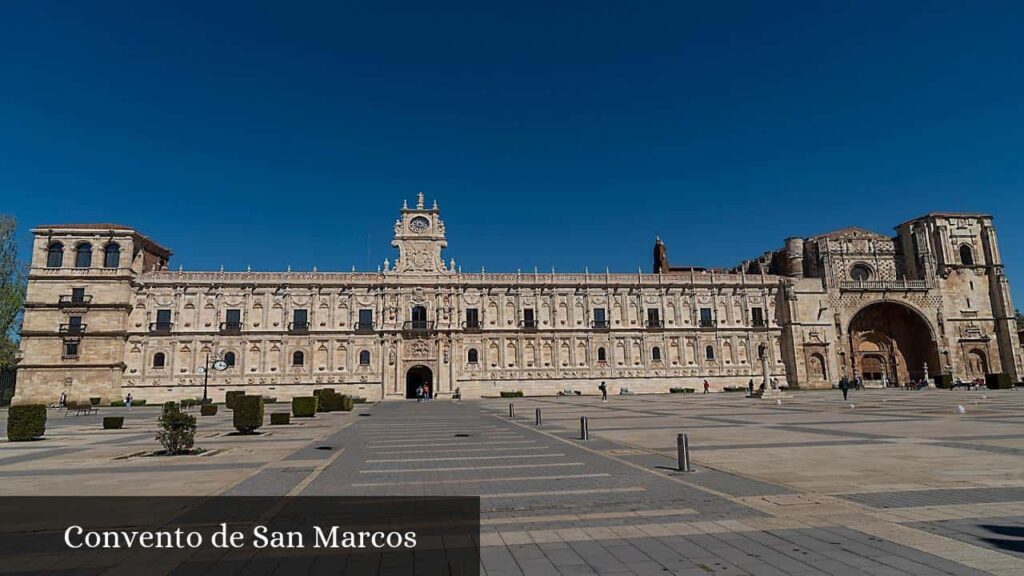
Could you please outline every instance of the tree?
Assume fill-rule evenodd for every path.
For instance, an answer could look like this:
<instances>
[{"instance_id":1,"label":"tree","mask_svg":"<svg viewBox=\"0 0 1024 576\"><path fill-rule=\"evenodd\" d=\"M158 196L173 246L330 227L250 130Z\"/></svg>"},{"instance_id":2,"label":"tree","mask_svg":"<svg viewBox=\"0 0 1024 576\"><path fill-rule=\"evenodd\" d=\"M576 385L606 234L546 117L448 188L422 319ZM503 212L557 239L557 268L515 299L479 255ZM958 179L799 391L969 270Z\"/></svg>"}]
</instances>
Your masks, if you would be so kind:
<instances>
[{"instance_id":1,"label":"tree","mask_svg":"<svg viewBox=\"0 0 1024 576\"><path fill-rule=\"evenodd\" d=\"M1016 326L1018 330L1024 330L1024 314L1018 309L1016 312Z\"/></svg>"},{"instance_id":2,"label":"tree","mask_svg":"<svg viewBox=\"0 0 1024 576\"><path fill-rule=\"evenodd\" d=\"M26 267L17 260L16 234L17 222L14 217L0 214L0 367L13 367L16 361L15 356L17 349L17 334L20 324L25 297L27 281Z\"/></svg>"}]
</instances>

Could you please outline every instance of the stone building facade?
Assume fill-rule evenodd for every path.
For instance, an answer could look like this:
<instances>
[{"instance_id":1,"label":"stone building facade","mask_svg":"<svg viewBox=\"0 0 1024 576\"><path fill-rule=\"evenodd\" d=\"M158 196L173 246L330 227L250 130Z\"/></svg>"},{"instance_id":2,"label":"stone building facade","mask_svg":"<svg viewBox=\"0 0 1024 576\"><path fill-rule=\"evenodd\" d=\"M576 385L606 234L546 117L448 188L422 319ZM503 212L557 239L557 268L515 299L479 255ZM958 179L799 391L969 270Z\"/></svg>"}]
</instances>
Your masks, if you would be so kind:
<instances>
[{"instance_id":1,"label":"stone building facade","mask_svg":"<svg viewBox=\"0 0 1024 576\"><path fill-rule=\"evenodd\" d=\"M931 214L900 225L894 238L852 228L812 238L787 240L784 248L727 270L671 267L662 241L656 242L653 274L465 273L442 257L448 242L437 205L428 208L420 194L414 207L404 206L394 228L395 262L385 261L379 272L197 272L168 270L171 252L132 228L106 224L35 227L16 402L53 401L64 391L70 399L100 397L107 401L131 395L153 402L202 396L206 377L210 396L218 400L234 388L286 399L322 386L369 399L405 399L426 382L437 396L471 398L521 390L528 395L574 390L590 395L603 380L612 391L667 392L673 387L700 388L706 379L715 391L772 378L801 387L828 387L843 374L862 374L871 383L895 383L929 374L949 373L963 378L1001 371L1019 380L1021 358L1009 293L989 215ZM226 369L207 369L219 359Z\"/></svg>"}]
</instances>

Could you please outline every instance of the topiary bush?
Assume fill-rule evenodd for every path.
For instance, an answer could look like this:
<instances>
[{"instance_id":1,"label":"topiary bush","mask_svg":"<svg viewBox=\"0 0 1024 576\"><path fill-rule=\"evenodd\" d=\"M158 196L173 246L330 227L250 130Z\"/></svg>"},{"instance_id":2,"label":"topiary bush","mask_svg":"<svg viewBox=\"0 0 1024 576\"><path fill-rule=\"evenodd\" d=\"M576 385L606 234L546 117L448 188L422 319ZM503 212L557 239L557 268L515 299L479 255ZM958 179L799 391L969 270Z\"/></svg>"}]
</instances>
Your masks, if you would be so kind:
<instances>
[{"instance_id":1,"label":"topiary bush","mask_svg":"<svg viewBox=\"0 0 1024 576\"><path fill-rule=\"evenodd\" d=\"M323 406L323 412L328 412L341 411L343 408L343 400L344 396L333 392L329 392L325 390L321 393L319 401Z\"/></svg>"},{"instance_id":2,"label":"topiary bush","mask_svg":"<svg viewBox=\"0 0 1024 576\"><path fill-rule=\"evenodd\" d=\"M1009 389L1013 387L1012 381L1009 375L1004 373L999 373L995 374L986 374L985 381L987 389Z\"/></svg>"},{"instance_id":3,"label":"topiary bush","mask_svg":"<svg viewBox=\"0 0 1024 576\"><path fill-rule=\"evenodd\" d=\"M126 403L122 400L117 400L110 403L111 408L112 407L124 407Z\"/></svg>"},{"instance_id":4,"label":"topiary bush","mask_svg":"<svg viewBox=\"0 0 1024 576\"><path fill-rule=\"evenodd\" d=\"M218 410L218 406L211 404L205 404L200 407L200 414L203 416L209 416L216 415Z\"/></svg>"},{"instance_id":5,"label":"topiary bush","mask_svg":"<svg viewBox=\"0 0 1024 576\"><path fill-rule=\"evenodd\" d=\"M160 427L156 438L163 446L167 454L174 455L190 452L193 446L196 427L196 420L194 416L183 413L175 406L173 408L165 409L158 420Z\"/></svg>"},{"instance_id":6,"label":"topiary bush","mask_svg":"<svg viewBox=\"0 0 1024 576\"><path fill-rule=\"evenodd\" d=\"M43 436L45 432L46 417L46 406L39 404L21 405L11 406L8 412L7 433L9 441L28 441L37 439Z\"/></svg>"},{"instance_id":7,"label":"topiary bush","mask_svg":"<svg viewBox=\"0 0 1024 576\"><path fill-rule=\"evenodd\" d=\"M228 391L225 394L225 404L228 409L234 409L237 403L237 399L244 396L246 392L238 390Z\"/></svg>"},{"instance_id":8,"label":"topiary bush","mask_svg":"<svg viewBox=\"0 0 1024 576\"><path fill-rule=\"evenodd\" d=\"M270 414L270 425L286 425L290 424L290 413L284 412L276 412Z\"/></svg>"},{"instance_id":9,"label":"topiary bush","mask_svg":"<svg viewBox=\"0 0 1024 576\"><path fill-rule=\"evenodd\" d=\"M162 412L166 413L170 410L180 410L180 406L176 402L172 401L167 401L162 406Z\"/></svg>"},{"instance_id":10,"label":"topiary bush","mask_svg":"<svg viewBox=\"0 0 1024 576\"><path fill-rule=\"evenodd\" d=\"M132 402L133 406L142 406L146 405L147 400L143 399L141 400L133 400Z\"/></svg>"},{"instance_id":11,"label":"topiary bush","mask_svg":"<svg viewBox=\"0 0 1024 576\"><path fill-rule=\"evenodd\" d=\"M310 396L306 397L294 397L292 400L292 412L294 416L298 418L303 417L314 417L316 412L318 411L318 398L314 396Z\"/></svg>"},{"instance_id":12,"label":"topiary bush","mask_svg":"<svg viewBox=\"0 0 1024 576\"><path fill-rule=\"evenodd\" d=\"M331 389L313 389L313 395L317 400L317 412L329 412L328 405L324 398L334 393L334 391L331 387Z\"/></svg>"},{"instance_id":13,"label":"topiary bush","mask_svg":"<svg viewBox=\"0 0 1024 576\"><path fill-rule=\"evenodd\" d=\"M124 416L107 416L103 418L103 429L122 429L124 420Z\"/></svg>"},{"instance_id":14,"label":"topiary bush","mask_svg":"<svg viewBox=\"0 0 1024 576\"><path fill-rule=\"evenodd\" d=\"M90 396L89 401L92 406L99 406L102 400L100 397L91 397Z\"/></svg>"},{"instance_id":15,"label":"topiary bush","mask_svg":"<svg viewBox=\"0 0 1024 576\"><path fill-rule=\"evenodd\" d=\"M354 402L352 398L348 396L344 395L340 396L341 400L341 404L340 411L352 411L354 408Z\"/></svg>"},{"instance_id":16,"label":"topiary bush","mask_svg":"<svg viewBox=\"0 0 1024 576\"><path fill-rule=\"evenodd\" d=\"M512 398L523 397L524 395L522 391L500 391L500 398Z\"/></svg>"},{"instance_id":17,"label":"topiary bush","mask_svg":"<svg viewBox=\"0 0 1024 576\"><path fill-rule=\"evenodd\" d=\"M275 397L263 396L264 404L272 404L277 403L277 398Z\"/></svg>"},{"instance_id":18,"label":"topiary bush","mask_svg":"<svg viewBox=\"0 0 1024 576\"><path fill-rule=\"evenodd\" d=\"M235 404L233 418L233 424L236 429L243 434L250 434L254 432L263 425L264 415L264 407L263 398L259 396L246 396L242 395L235 398Z\"/></svg>"}]
</instances>

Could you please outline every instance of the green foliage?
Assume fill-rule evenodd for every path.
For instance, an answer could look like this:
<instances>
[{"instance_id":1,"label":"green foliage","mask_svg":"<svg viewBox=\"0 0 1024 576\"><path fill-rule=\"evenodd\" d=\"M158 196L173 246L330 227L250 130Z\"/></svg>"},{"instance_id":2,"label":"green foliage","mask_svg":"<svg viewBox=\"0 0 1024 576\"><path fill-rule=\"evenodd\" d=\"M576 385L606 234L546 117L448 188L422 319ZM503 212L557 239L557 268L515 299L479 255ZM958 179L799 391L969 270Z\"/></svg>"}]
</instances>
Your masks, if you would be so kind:
<instances>
[{"instance_id":1,"label":"green foliage","mask_svg":"<svg viewBox=\"0 0 1024 576\"><path fill-rule=\"evenodd\" d=\"M295 417L313 417L318 410L318 398L315 396L309 396L307 397L294 397L292 400L292 412Z\"/></svg>"},{"instance_id":2,"label":"green foliage","mask_svg":"<svg viewBox=\"0 0 1024 576\"><path fill-rule=\"evenodd\" d=\"M122 400L115 400L110 403L111 408L112 407L124 407L126 403Z\"/></svg>"},{"instance_id":3,"label":"green foliage","mask_svg":"<svg viewBox=\"0 0 1024 576\"><path fill-rule=\"evenodd\" d=\"M27 282L27 266L19 262L17 258L16 232L17 222L12 216L0 215L0 367L14 367L16 363L17 342L16 337L19 328L25 297Z\"/></svg>"},{"instance_id":4,"label":"green foliage","mask_svg":"<svg viewBox=\"0 0 1024 576\"><path fill-rule=\"evenodd\" d=\"M985 381L987 389L1010 389L1014 386L1009 375L1004 373L998 373L996 374L986 374Z\"/></svg>"},{"instance_id":5,"label":"green foliage","mask_svg":"<svg viewBox=\"0 0 1024 576\"><path fill-rule=\"evenodd\" d=\"M524 397L523 391L500 391L500 398L511 398Z\"/></svg>"},{"instance_id":6,"label":"green foliage","mask_svg":"<svg viewBox=\"0 0 1024 576\"><path fill-rule=\"evenodd\" d=\"M143 399L141 400L133 400L132 402L133 406L142 406L146 405L147 400Z\"/></svg>"},{"instance_id":7,"label":"green foliage","mask_svg":"<svg viewBox=\"0 0 1024 576\"><path fill-rule=\"evenodd\" d=\"M263 396L264 404L272 404L277 403L277 398L275 397Z\"/></svg>"},{"instance_id":8,"label":"green foliage","mask_svg":"<svg viewBox=\"0 0 1024 576\"><path fill-rule=\"evenodd\" d=\"M1024 314L1020 310L1016 310L1016 326L1018 330L1024 330Z\"/></svg>"},{"instance_id":9,"label":"green foliage","mask_svg":"<svg viewBox=\"0 0 1024 576\"><path fill-rule=\"evenodd\" d=\"M179 404L173 401L167 401L162 406L162 412L166 413L171 410L180 410Z\"/></svg>"},{"instance_id":10,"label":"green foliage","mask_svg":"<svg viewBox=\"0 0 1024 576\"><path fill-rule=\"evenodd\" d=\"M324 389L313 389L313 396L318 399L317 408L317 412L327 412L331 411L325 398L325 397L335 393L333 388L328 388Z\"/></svg>"},{"instance_id":11,"label":"green foliage","mask_svg":"<svg viewBox=\"0 0 1024 576\"><path fill-rule=\"evenodd\" d=\"M235 409L236 404L238 398L245 395L245 391L234 390L236 391L227 391L225 395L225 404L228 409Z\"/></svg>"},{"instance_id":12,"label":"green foliage","mask_svg":"<svg viewBox=\"0 0 1024 576\"><path fill-rule=\"evenodd\" d=\"M10 406L8 414L7 431L8 441L25 441L34 440L43 436L47 417L45 405L36 404L34 405L22 405Z\"/></svg>"},{"instance_id":13,"label":"green foliage","mask_svg":"<svg viewBox=\"0 0 1024 576\"><path fill-rule=\"evenodd\" d=\"M100 397L91 397L90 396L89 401L92 406L99 406L102 400Z\"/></svg>"},{"instance_id":14,"label":"green foliage","mask_svg":"<svg viewBox=\"0 0 1024 576\"><path fill-rule=\"evenodd\" d=\"M209 416L216 415L218 410L218 406L211 404L205 404L200 407L200 414L203 416Z\"/></svg>"},{"instance_id":15,"label":"green foliage","mask_svg":"<svg viewBox=\"0 0 1024 576\"><path fill-rule=\"evenodd\" d=\"M352 411L354 408L354 402L352 398L348 396L342 395L341 397L342 401L341 408L339 408L343 411Z\"/></svg>"},{"instance_id":16,"label":"green foliage","mask_svg":"<svg viewBox=\"0 0 1024 576\"><path fill-rule=\"evenodd\" d=\"M670 393L681 394L691 394L695 392L695 388L674 387L670 388Z\"/></svg>"},{"instance_id":17,"label":"green foliage","mask_svg":"<svg viewBox=\"0 0 1024 576\"><path fill-rule=\"evenodd\" d=\"M345 396L332 391L324 390L320 396L319 402L324 406L322 411L326 412L343 411L343 403Z\"/></svg>"},{"instance_id":18,"label":"green foliage","mask_svg":"<svg viewBox=\"0 0 1024 576\"><path fill-rule=\"evenodd\" d=\"M357 397L353 396L349 398L351 398L354 404L363 404L367 403L367 399L362 397Z\"/></svg>"},{"instance_id":19,"label":"green foliage","mask_svg":"<svg viewBox=\"0 0 1024 576\"><path fill-rule=\"evenodd\" d=\"M120 429L123 427L124 417L122 416L107 416L103 418L103 429Z\"/></svg>"},{"instance_id":20,"label":"green foliage","mask_svg":"<svg viewBox=\"0 0 1024 576\"><path fill-rule=\"evenodd\" d=\"M193 446L196 427L196 417L183 413L175 405L168 409L165 403L165 408L158 421L160 426L156 439L161 442L167 454L174 455L190 452Z\"/></svg>"},{"instance_id":21,"label":"green foliage","mask_svg":"<svg viewBox=\"0 0 1024 576\"><path fill-rule=\"evenodd\" d=\"M264 405L262 396L246 396L242 395L236 397L233 418L233 425L240 432L244 434L250 434L254 432L263 425L264 415Z\"/></svg>"},{"instance_id":22,"label":"green foliage","mask_svg":"<svg viewBox=\"0 0 1024 576\"><path fill-rule=\"evenodd\" d=\"M275 412L270 414L270 425L286 425L290 424L290 413L286 412Z\"/></svg>"}]
</instances>

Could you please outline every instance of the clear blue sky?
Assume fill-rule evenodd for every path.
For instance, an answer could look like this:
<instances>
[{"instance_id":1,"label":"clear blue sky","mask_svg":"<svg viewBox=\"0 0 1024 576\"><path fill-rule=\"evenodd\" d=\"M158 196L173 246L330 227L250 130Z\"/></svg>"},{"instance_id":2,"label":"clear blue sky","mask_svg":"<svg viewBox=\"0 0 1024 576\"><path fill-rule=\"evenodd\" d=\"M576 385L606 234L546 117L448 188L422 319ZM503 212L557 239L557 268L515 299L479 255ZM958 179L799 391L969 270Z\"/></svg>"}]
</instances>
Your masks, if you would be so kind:
<instances>
[{"instance_id":1,"label":"clear blue sky","mask_svg":"<svg viewBox=\"0 0 1024 576\"><path fill-rule=\"evenodd\" d=\"M933 210L993 212L1018 303L1024 302L1024 201L1024 133L1024 5L1018 2L513 2L363 2L161 2L31 2L5 2L0 29L0 210L19 217L26 253L30 225L107 220L134 226L175 251L171 267L246 269L373 269L393 253L389 243L397 209L420 190L439 201L449 229L449 251L466 270L516 270L649 269L654 234L665 238L673 263L725 266L780 246L785 236L814 234L854 223L887 234L902 220Z\"/></svg>"}]
</instances>

